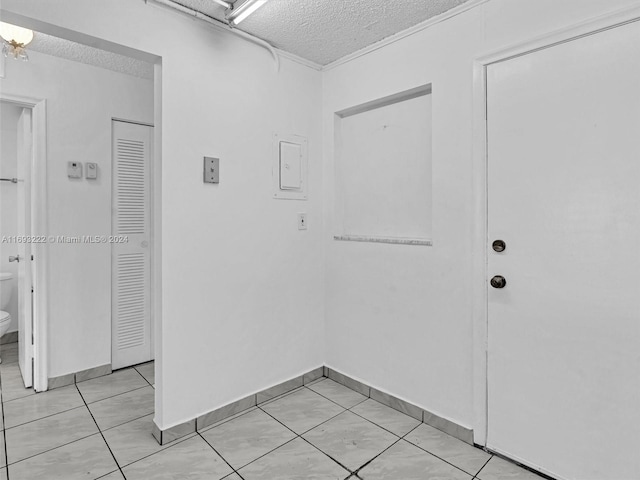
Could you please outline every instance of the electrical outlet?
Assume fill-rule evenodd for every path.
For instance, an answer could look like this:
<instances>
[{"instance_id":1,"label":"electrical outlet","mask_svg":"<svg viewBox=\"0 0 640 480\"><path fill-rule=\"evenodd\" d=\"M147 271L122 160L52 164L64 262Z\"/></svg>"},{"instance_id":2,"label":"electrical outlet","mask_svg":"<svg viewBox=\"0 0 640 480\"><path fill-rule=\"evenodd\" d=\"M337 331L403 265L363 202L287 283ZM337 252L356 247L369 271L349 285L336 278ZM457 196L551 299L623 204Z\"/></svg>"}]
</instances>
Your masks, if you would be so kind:
<instances>
[{"instance_id":1,"label":"electrical outlet","mask_svg":"<svg viewBox=\"0 0 640 480\"><path fill-rule=\"evenodd\" d=\"M307 228L307 222L306 213L298 213L298 229L301 230L306 230Z\"/></svg>"}]
</instances>

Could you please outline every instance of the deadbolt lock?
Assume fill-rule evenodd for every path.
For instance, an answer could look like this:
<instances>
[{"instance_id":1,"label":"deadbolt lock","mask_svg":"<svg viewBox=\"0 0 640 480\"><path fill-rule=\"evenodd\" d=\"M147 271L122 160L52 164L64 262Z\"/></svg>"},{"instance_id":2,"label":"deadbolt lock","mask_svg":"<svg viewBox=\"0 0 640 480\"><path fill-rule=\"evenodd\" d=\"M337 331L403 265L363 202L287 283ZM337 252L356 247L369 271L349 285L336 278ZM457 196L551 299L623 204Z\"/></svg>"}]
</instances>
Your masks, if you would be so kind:
<instances>
[{"instance_id":1,"label":"deadbolt lock","mask_svg":"<svg viewBox=\"0 0 640 480\"><path fill-rule=\"evenodd\" d=\"M492 247L495 252L503 252L506 248L506 243L502 240L496 240L492 243Z\"/></svg>"}]
</instances>

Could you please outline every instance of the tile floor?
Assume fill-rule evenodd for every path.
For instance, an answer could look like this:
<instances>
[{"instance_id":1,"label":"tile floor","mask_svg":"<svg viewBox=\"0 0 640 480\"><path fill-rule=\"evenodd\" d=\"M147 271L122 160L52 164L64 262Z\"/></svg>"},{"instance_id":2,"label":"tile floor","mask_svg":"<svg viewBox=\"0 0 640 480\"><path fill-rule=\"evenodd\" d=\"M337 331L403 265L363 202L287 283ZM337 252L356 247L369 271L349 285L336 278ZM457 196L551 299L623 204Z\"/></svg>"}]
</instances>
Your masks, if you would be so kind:
<instances>
[{"instance_id":1,"label":"tile floor","mask_svg":"<svg viewBox=\"0 0 640 480\"><path fill-rule=\"evenodd\" d=\"M152 436L154 366L153 362L121 370L109 375L39 394L22 387L17 362L17 344L1 345L0 381L2 400L0 447L0 480L47 479L159 480L163 479L252 480L328 480L332 479L439 480L541 480L538 476L462 442L330 380L323 378L165 446L159 446Z\"/></svg>"}]
</instances>

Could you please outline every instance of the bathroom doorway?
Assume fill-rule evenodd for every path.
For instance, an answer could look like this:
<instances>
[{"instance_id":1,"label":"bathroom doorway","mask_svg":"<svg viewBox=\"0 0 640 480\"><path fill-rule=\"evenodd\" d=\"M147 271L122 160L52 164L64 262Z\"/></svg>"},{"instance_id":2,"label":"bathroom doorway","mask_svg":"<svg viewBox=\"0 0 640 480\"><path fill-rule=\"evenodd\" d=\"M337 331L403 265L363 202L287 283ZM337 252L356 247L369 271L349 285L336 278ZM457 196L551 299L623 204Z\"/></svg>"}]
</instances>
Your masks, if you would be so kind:
<instances>
[{"instance_id":1,"label":"bathroom doorway","mask_svg":"<svg viewBox=\"0 0 640 480\"><path fill-rule=\"evenodd\" d=\"M41 360L46 357L41 317L46 310L46 228L44 212L44 201L46 197L45 126L45 101L2 94L0 98L2 140L1 191L1 268L3 273L1 285L3 320L0 324L3 344L0 348L0 357L6 367L17 362L20 378L25 389L33 387L37 391L44 391L47 387L46 364Z\"/></svg>"}]
</instances>

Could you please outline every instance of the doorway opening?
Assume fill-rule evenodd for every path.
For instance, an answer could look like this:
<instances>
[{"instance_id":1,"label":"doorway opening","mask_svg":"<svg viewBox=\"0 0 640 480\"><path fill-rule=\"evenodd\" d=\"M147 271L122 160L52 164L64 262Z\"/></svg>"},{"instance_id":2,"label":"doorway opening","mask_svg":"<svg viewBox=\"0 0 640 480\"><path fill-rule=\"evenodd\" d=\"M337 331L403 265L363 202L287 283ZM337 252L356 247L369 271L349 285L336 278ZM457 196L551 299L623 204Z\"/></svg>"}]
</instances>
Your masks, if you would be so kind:
<instances>
[{"instance_id":1,"label":"doorway opening","mask_svg":"<svg viewBox=\"0 0 640 480\"><path fill-rule=\"evenodd\" d=\"M0 214L2 218L0 225L0 266L2 280L0 284L2 319L0 323L0 358L4 357L4 369L18 374L10 375L18 387L43 391L47 389L45 328L46 328L47 284L46 197L46 113L44 100L8 95L3 93L0 97L0 132L1 136L0 177Z\"/></svg>"},{"instance_id":2,"label":"doorway opening","mask_svg":"<svg viewBox=\"0 0 640 480\"><path fill-rule=\"evenodd\" d=\"M10 104L25 110L22 125L31 126L31 162L29 168L30 180L15 169L1 174L17 182L2 182L2 195L27 189L23 227L18 231L16 221L2 221L4 231L13 223L15 227L9 232L19 243L2 242L2 272L8 271L15 287L12 292L13 312L8 339L20 339L19 346L3 348L8 355L12 349L19 350L23 385L42 392L110 374L115 370L154 360L155 308L159 303L159 276L152 233L155 227L154 216L159 214L159 190L153 190L153 179L159 178L159 168L154 167L152 153L159 140L151 125L155 123L160 101L159 82L161 69L158 57L59 29L47 25L44 32L37 31L31 44L29 62L8 61L4 72L2 101L8 116ZM145 145L144 217L148 239L130 239L145 250L145 308L144 342L147 353L123 361L112 358L112 311L119 308L129 314L138 306L130 304L135 295L123 299L113 294L112 259L117 257L114 250L125 248L132 232L112 229L114 211L112 201L115 166L112 159L113 131L115 123L149 129ZM121 197L130 201L118 212L122 223L130 226L139 192L132 191L131 175L139 167L134 165L122 181ZM34 320L21 322L26 332L11 334L17 327L18 310L29 310L30 305ZM142 368L152 380L154 364ZM130 158L134 153L128 143L124 157ZM134 326L120 324L121 334ZM49 141L44 141L45 126L50 131ZM127 269L127 280L136 279L135 275ZM30 283L24 271L33 275ZM44 115L45 99L49 108ZM119 342L118 347L132 347ZM32 290L33 302L28 301ZM128 342L137 335L129 335Z\"/></svg>"}]
</instances>

